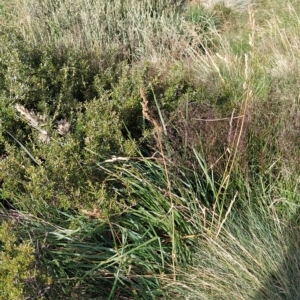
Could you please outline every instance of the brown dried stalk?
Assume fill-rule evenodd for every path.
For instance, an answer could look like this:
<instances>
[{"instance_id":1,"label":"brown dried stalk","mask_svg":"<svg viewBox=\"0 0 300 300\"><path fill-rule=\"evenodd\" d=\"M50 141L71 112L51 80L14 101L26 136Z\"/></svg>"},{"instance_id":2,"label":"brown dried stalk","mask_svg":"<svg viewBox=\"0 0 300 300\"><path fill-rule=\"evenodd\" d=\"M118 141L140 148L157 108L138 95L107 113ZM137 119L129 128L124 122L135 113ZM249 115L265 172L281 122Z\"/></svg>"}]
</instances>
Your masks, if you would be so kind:
<instances>
[{"instance_id":1,"label":"brown dried stalk","mask_svg":"<svg viewBox=\"0 0 300 300\"><path fill-rule=\"evenodd\" d=\"M35 112L27 110L25 107L19 104L16 104L15 107L22 117L27 121L28 125L39 131L38 140L44 143L50 143L50 139L51 137L48 131L47 131L41 128L47 125L47 116L45 115L36 114ZM70 123L65 119L63 119L57 122L57 131L61 136L65 136L70 130Z\"/></svg>"},{"instance_id":2,"label":"brown dried stalk","mask_svg":"<svg viewBox=\"0 0 300 300\"><path fill-rule=\"evenodd\" d=\"M39 141L46 143L50 143L50 134L46 131L41 128L47 124L47 116L43 115L36 114L32 111L27 110L25 107L19 104L15 105L16 110L20 113L21 117L22 115L28 123L28 125L34 128L39 131L39 135L38 137Z\"/></svg>"}]
</instances>

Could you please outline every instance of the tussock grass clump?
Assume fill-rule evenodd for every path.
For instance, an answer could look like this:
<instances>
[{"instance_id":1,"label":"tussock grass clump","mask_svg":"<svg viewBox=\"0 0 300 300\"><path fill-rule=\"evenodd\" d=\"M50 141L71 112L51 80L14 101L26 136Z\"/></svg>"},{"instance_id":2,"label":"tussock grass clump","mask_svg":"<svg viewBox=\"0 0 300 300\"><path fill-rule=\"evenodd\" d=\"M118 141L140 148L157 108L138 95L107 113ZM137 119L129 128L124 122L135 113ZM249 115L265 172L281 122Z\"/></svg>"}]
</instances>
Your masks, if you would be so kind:
<instances>
[{"instance_id":1,"label":"tussock grass clump","mask_svg":"<svg viewBox=\"0 0 300 300\"><path fill-rule=\"evenodd\" d=\"M300 291L297 284L299 276L299 246L297 241L299 237L299 226L297 220L287 220L278 216L272 206L267 207L266 203L257 210L233 210L220 234L216 235L219 230L218 226L211 224L196 248L193 265L178 271L179 281L166 283L167 291L173 292L175 297L189 299L298 299Z\"/></svg>"}]
</instances>

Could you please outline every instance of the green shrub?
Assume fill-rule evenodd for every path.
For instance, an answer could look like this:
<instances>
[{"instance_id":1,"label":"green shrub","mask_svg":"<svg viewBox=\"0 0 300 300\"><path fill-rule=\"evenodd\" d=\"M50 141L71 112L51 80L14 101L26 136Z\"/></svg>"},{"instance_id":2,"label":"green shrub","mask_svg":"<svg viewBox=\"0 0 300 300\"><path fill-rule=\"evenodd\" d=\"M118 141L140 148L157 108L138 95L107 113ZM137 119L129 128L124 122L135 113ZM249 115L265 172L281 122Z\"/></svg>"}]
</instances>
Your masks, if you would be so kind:
<instances>
[{"instance_id":1,"label":"green shrub","mask_svg":"<svg viewBox=\"0 0 300 300\"><path fill-rule=\"evenodd\" d=\"M10 222L3 222L0 227L0 272L1 276L0 293L0 299L8 299L12 300L29 299L44 299L44 295L51 283L51 278L42 273L37 267L35 256L34 257L35 250L28 240L20 242L20 237L15 230L16 230L15 225Z\"/></svg>"}]
</instances>

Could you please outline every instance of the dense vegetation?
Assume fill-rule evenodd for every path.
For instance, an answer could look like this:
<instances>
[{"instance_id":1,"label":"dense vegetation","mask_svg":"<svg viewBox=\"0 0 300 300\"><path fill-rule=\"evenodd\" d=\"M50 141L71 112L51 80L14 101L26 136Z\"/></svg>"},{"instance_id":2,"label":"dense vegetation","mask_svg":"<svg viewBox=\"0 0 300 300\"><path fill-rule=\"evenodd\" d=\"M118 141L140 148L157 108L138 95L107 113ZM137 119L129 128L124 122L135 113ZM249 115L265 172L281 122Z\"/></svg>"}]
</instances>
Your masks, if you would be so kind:
<instances>
[{"instance_id":1,"label":"dense vegetation","mask_svg":"<svg viewBox=\"0 0 300 300\"><path fill-rule=\"evenodd\" d=\"M299 299L300 257L298 209L299 201L300 108L299 104L300 24L300 8L296 0L283 4L278 0L257 1L255 5L247 7L247 1L226 1L222 4L206 5L208 1L135 0L0 0L0 299L244 299Z\"/></svg>"}]
</instances>

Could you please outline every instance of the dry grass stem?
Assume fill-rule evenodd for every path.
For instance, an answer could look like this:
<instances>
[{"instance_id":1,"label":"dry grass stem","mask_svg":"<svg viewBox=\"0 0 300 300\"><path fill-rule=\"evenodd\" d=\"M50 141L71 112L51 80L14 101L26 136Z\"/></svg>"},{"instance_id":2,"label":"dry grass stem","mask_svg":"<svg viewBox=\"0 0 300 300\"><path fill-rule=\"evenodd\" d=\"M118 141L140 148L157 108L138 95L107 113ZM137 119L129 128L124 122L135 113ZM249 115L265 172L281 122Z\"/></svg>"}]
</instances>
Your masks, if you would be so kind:
<instances>
[{"instance_id":1,"label":"dry grass stem","mask_svg":"<svg viewBox=\"0 0 300 300\"><path fill-rule=\"evenodd\" d=\"M38 138L41 142L45 143L49 143L50 141L50 137L49 133L45 130L42 129L43 126L47 125L47 117L44 115L35 114L33 111L29 111L23 106L19 104L15 105L16 110L20 113L21 117L22 115L28 123L28 125L39 131L39 135Z\"/></svg>"}]
</instances>

